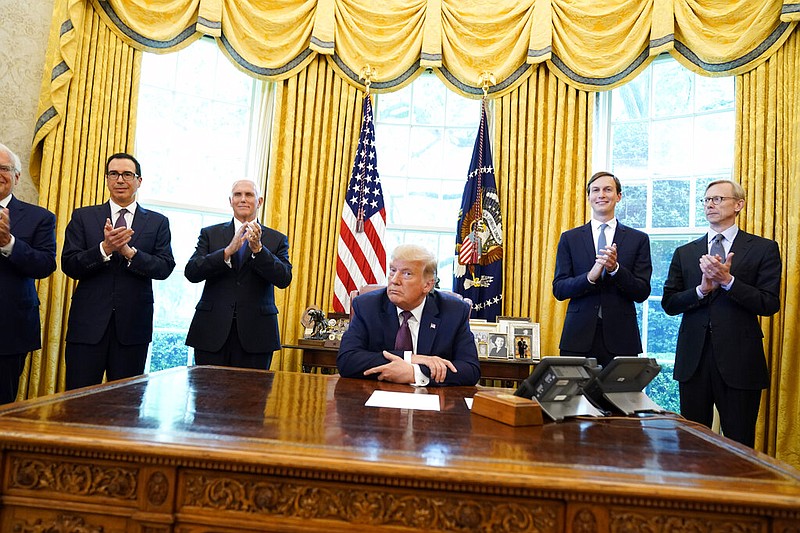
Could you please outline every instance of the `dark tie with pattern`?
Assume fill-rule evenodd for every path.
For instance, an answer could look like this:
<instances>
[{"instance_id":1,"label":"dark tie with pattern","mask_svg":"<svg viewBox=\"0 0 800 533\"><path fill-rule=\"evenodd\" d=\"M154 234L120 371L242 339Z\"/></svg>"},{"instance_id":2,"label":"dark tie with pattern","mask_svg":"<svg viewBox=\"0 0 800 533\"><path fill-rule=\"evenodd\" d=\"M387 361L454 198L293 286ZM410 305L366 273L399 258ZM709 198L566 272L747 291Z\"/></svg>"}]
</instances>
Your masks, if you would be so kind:
<instances>
[{"instance_id":1,"label":"dark tie with pattern","mask_svg":"<svg viewBox=\"0 0 800 533\"><path fill-rule=\"evenodd\" d=\"M401 311L402 322L396 336L395 345L395 350L406 351L413 351L413 343L410 329L408 322L412 315L411 311Z\"/></svg>"},{"instance_id":2,"label":"dark tie with pattern","mask_svg":"<svg viewBox=\"0 0 800 533\"><path fill-rule=\"evenodd\" d=\"M118 211L118 217L115 223L114 228L127 228L127 222L124 216L128 213L128 209L123 208Z\"/></svg>"},{"instance_id":3,"label":"dark tie with pattern","mask_svg":"<svg viewBox=\"0 0 800 533\"><path fill-rule=\"evenodd\" d=\"M726 256L724 248L722 244L724 237L722 234L716 234L712 240L710 251L710 255L714 256L718 256L721 258L721 262L725 264Z\"/></svg>"}]
</instances>

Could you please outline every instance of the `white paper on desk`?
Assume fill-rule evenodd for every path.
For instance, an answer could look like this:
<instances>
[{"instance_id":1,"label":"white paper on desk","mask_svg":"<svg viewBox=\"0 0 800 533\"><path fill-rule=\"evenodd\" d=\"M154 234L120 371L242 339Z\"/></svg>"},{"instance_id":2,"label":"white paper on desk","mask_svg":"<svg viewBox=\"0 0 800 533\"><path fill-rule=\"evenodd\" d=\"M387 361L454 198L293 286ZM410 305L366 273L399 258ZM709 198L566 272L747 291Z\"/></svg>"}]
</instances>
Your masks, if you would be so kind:
<instances>
[{"instance_id":1,"label":"white paper on desk","mask_svg":"<svg viewBox=\"0 0 800 533\"><path fill-rule=\"evenodd\" d=\"M472 408L473 402L473 398L464 398L465 401L468 408L469 409L471 410Z\"/></svg>"},{"instance_id":2,"label":"white paper on desk","mask_svg":"<svg viewBox=\"0 0 800 533\"><path fill-rule=\"evenodd\" d=\"M365 404L365 406L372 407L383 407L422 410L440 411L439 396L434 394L422 394L395 392L375 390Z\"/></svg>"}]
</instances>

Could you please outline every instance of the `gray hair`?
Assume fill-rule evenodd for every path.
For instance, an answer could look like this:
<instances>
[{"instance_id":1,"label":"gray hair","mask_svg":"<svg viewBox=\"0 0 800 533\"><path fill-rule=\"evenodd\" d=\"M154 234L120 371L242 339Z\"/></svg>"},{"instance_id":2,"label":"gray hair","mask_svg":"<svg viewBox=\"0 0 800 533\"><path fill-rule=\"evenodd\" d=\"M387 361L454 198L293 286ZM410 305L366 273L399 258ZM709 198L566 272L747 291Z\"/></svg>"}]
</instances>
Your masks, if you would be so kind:
<instances>
[{"instance_id":1,"label":"gray hair","mask_svg":"<svg viewBox=\"0 0 800 533\"><path fill-rule=\"evenodd\" d=\"M706 193L710 187L719 184L728 184L731 186L733 197L738 200L745 200L745 190L739 183L732 180L726 179L716 180L709 183L706 188Z\"/></svg>"},{"instance_id":2,"label":"gray hair","mask_svg":"<svg viewBox=\"0 0 800 533\"><path fill-rule=\"evenodd\" d=\"M19 157L4 144L0 143L0 151L5 152L11 158L14 165L14 170L16 174L21 174L21 162Z\"/></svg>"},{"instance_id":3,"label":"gray hair","mask_svg":"<svg viewBox=\"0 0 800 533\"><path fill-rule=\"evenodd\" d=\"M419 245L413 244L400 244L393 250L391 260L418 261L423 263L423 273L426 279L435 279L437 271L437 259L434 254L427 249Z\"/></svg>"}]
</instances>

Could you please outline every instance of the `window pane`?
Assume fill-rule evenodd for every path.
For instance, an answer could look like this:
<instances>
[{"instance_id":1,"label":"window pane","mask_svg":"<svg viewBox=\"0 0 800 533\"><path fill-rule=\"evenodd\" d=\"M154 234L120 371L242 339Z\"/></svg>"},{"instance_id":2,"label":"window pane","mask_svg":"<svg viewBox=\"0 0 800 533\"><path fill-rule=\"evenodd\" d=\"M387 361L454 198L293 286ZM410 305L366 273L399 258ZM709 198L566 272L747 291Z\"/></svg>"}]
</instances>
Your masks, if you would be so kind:
<instances>
[{"instance_id":1,"label":"window pane","mask_svg":"<svg viewBox=\"0 0 800 533\"><path fill-rule=\"evenodd\" d=\"M734 100L734 77L732 76L721 78L712 78L701 76L696 76L696 112L700 112L720 110L733 110Z\"/></svg>"},{"instance_id":2,"label":"window pane","mask_svg":"<svg viewBox=\"0 0 800 533\"><path fill-rule=\"evenodd\" d=\"M694 75L672 59L672 61L666 61L654 62L652 66L654 117L680 116L690 114L693 110L692 101Z\"/></svg>"},{"instance_id":3,"label":"window pane","mask_svg":"<svg viewBox=\"0 0 800 533\"><path fill-rule=\"evenodd\" d=\"M410 120L411 98L411 92L404 90L382 94L375 98L376 121L386 124L390 124L394 123L401 124L408 124Z\"/></svg>"},{"instance_id":4,"label":"window pane","mask_svg":"<svg viewBox=\"0 0 800 533\"><path fill-rule=\"evenodd\" d=\"M690 182L686 180L653 180L652 228L670 228L685 227L689 225L689 217L690 209L689 202Z\"/></svg>"},{"instance_id":5,"label":"window pane","mask_svg":"<svg viewBox=\"0 0 800 533\"><path fill-rule=\"evenodd\" d=\"M635 120L649 117L650 93L650 80L649 76L640 75L630 82L617 89L612 92L612 121L619 122L630 120Z\"/></svg>"},{"instance_id":6,"label":"window pane","mask_svg":"<svg viewBox=\"0 0 800 533\"><path fill-rule=\"evenodd\" d=\"M409 175L413 176L434 177L438 177L442 174L443 154L443 142L442 138L443 132L442 128L420 127L412 127L410 134L410 150ZM378 154L378 160L380 165L380 154Z\"/></svg>"},{"instance_id":7,"label":"window pane","mask_svg":"<svg viewBox=\"0 0 800 533\"><path fill-rule=\"evenodd\" d=\"M650 159L650 172L654 175L683 175L691 173L692 165L692 157L693 121L691 117L682 119L666 120L653 122L651 128Z\"/></svg>"},{"instance_id":8,"label":"window pane","mask_svg":"<svg viewBox=\"0 0 800 533\"><path fill-rule=\"evenodd\" d=\"M379 173L383 184L385 178L389 176L408 176L409 150L409 140L410 130L408 126L398 126L387 124L380 126L375 136L376 150L378 157Z\"/></svg>"},{"instance_id":9,"label":"window pane","mask_svg":"<svg viewBox=\"0 0 800 533\"><path fill-rule=\"evenodd\" d=\"M625 123L617 125L612 125L612 136L611 155L612 167L615 174L626 175L638 175L646 172L648 168L649 136L647 123Z\"/></svg>"},{"instance_id":10,"label":"window pane","mask_svg":"<svg viewBox=\"0 0 800 533\"><path fill-rule=\"evenodd\" d=\"M716 171L720 169L728 168L732 165L734 145L730 140L734 138L735 117L732 112L698 116L695 120L694 164L693 169L695 173L702 173Z\"/></svg>"},{"instance_id":11,"label":"window pane","mask_svg":"<svg viewBox=\"0 0 800 533\"><path fill-rule=\"evenodd\" d=\"M693 240L696 236L687 236L680 238L663 238L655 237L651 238L651 259L653 266L653 274L651 280L651 297L655 296L659 297L663 295L663 287L667 276L670 263L675 249L684 244Z\"/></svg>"},{"instance_id":12,"label":"window pane","mask_svg":"<svg viewBox=\"0 0 800 533\"><path fill-rule=\"evenodd\" d=\"M412 123L416 125L443 125L445 122L445 99L447 90L440 80L433 75L422 75L411 84L413 96L412 107Z\"/></svg>"},{"instance_id":13,"label":"window pane","mask_svg":"<svg viewBox=\"0 0 800 533\"><path fill-rule=\"evenodd\" d=\"M643 228L646 226L647 204L647 185L630 185L626 183L622 188L623 193L621 201L618 203L615 212L616 216L623 224L637 228Z\"/></svg>"}]
</instances>

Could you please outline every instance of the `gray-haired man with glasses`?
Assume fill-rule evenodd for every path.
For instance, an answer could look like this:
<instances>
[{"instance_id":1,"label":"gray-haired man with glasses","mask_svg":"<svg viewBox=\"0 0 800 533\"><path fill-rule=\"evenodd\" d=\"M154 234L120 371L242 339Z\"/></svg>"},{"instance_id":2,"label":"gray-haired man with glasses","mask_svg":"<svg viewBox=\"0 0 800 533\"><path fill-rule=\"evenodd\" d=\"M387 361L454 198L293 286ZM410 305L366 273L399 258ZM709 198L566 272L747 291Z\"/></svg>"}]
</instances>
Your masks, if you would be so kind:
<instances>
[{"instance_id":1,"label":"gray-haired man with glasses","mask_svg":"<svg viewBox=\"0 0 800 533\"><path fill-rule=\"evenodd\" d=\"M750 234L738 228L736 218L745 205L745 191L738 183L728 180L718 180L709 184L701 200L709 226L709 232L699 239L682 246L675 250L664 287L662 306L668 315L683 314L678 335L673 378L679 382L681 415L710 427L713 419L713 405L717 406L724 435L750 447L754 446L756 425L762 389L768 388L769 380L763 345L763 334L757 317L773 315L780 308L779 293L782 267L778 244L774 241Z\"/></svg>"},{"instance_id":2,"label":"gray-haired man with glasses","mask_svg":"<svg viewBox=\"0 0 800 533\"><path fill-rule=\"evenodd\" d=\"M4 145L0 143L0 292L2 296L0 307L0 404L14 402L17 396L19 381L28 352L41 348L39 301L34 280L48 277L56 268L55 215L44 208L21 201L12 194L20 178L21 166L19 157Z\"/></svg>"},{"instance_id":3,"label":"gray-haired man with glasses","mask_svg":"<svg viewBox=\"0 0 800 533\"><path fill-rule=\"evenodd\" d=\"M171 237L168 219L161 214L144 208L136 201L136 194L142 180L140 163L131 154L119 153L110 156L106 164L105 179L111 200L100 205L79 208L74 211L66 230L62 259L62 271L68 276L79 281L72 298L68 321L65 356L67 390L100 383L105 373L108 381L130 377L143 373L148 346L152 339L154 305L152 279L165 280L175 267L171 246Z\"/></svg>"}]
</instances>

